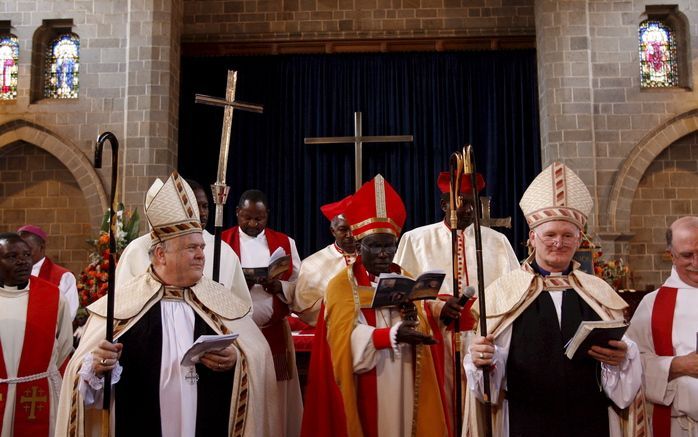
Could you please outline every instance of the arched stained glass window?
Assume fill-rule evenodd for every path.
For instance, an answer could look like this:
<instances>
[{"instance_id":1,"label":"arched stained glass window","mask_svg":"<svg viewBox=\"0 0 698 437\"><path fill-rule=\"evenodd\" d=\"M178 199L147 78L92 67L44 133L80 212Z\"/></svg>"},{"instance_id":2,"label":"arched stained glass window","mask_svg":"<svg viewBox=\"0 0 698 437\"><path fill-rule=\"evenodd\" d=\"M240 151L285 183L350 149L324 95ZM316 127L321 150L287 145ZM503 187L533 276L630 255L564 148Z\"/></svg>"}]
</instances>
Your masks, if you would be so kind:
<instances>
[{"instance_id":1,"label":"arched stained glass window","mask_svg":"<svg viewBox=\"0 0 698 437\"><path fill-rule=\"evenodd\" d=\"M679 86L678 65L675 34L671 27L660 20L645 20L640 24L639 33L639 43L641 74L641 88L656 88L675 87Z\"/></svg>"},{"instance_id":2,"label":"arched stained glass window","mask_svg":"<svg viewBox=\"0 0 698 437\"><path fill-rule=\"evenodd\" d=\"M73 33L68 33L59 36L50 42L48 48L45 66L46 65L44 91L44 96L48 98L61 99L70 99L78 97L79 81L78 75L79 69L79 36Z\"/></svg>"},{"instance_id":3,"label":"arched stained glass window","mask_svg":"<svg viewBox=\"0 0 698 437\"><path fill-rule=\"evenodd\" d=\"M17 37L11 34L0 34L0 100L12 100L17 98L18 69L19 47Z\"/></svg>"}]
</instances>

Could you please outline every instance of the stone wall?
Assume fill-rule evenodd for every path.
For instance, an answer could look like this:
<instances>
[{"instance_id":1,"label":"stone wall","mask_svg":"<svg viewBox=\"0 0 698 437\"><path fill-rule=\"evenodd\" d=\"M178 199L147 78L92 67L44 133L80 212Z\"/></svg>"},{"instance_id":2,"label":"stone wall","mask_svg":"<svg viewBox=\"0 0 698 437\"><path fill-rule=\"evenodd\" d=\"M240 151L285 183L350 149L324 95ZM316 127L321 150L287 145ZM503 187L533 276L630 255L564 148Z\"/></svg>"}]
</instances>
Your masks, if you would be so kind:
<instances>
[{"instance_id":1,"label":"stone wall","mask_svg":"<svg viewBox=\"0 0 698 437\"><path fill-rule=\"evenodd\" d=\"M688 114L697 107L698 95L690 88L659 90L640 90L640 73L638 49L638 26L646 17L646 7L654 3L645 1L595 0L570 0L562 2L550 0L536 0L535 7L541 122L541 131L544 165L560 159L577 171L590 188L596 202L590 229L613 252L628 254L626 242L632 237L630 226L631 212L630 204L639 181L654 158L679 137L696 130L695 114ZM697 32L698 8L692 1L676 1L679 12L685 16L690 26L689 47L698 47ZM692 64L698 53L694 49L689 52L688 64ZM690 84L696 81L694 74L686 80Z\"/></svg>"},{"instance_id":2,"label":"stone wall","mask_svg":"<svg viewBox=\"0 0 698 437\"><path fill-rule=\"evenodd\" d=\"M179 55L182 15L182 0L165 1L89 0L85 1L45 0L30 2L9 0L0 2L0 19L10 21L12 32L19 38L20 48L18 100L0 103L0 149L21 140L25 140L54 154L72 174L85 195L88 211L88 220L94 233L108 204L107 195L111 178L111 153L107 144L104 154L104 168L90 177L94 143L99 132L113 131L120 142L119 155L120 169L118 194L128 207L141 207L143 194L154 178L166 176L176 166L179 77ZM72 19L72 29L80 38L80 98L72 100L39 100L32 103L30 97L32 65L32 38L44 20ZM38 143L49 138L56 147Z\"/></svg>"},{"instance_id":3,"label":"stone wall","mask_svg":"<svg viewBox=\"0 0 698 437\"><path fill-rule=\"evenodd\" d=\"M0 150L0 232L15 231L24 224L34 224L43 228L49 235L47 243L47 255L57 262L77 274L87 264L89 248L85 240L91 233L91 225L84 195L72 174L57 158L43 150L24 142L18 142Z\"/></svg>"},{"instance_id":4,"label":"stone wall","mask_svg":"<svg viewBox=\"0 0 698 437\"><path fill-rule=\"evenodd\" d=\"M671 267L671 261L666 251L665 231L674 220L685 215L698 215L698 196L696 192L698 185L698 132L679 139L661 153L651 164L641 179L632 202L630 224L631 231L634 235L629 243L629 264L634 274L634 285L636 289L654 288L659 285L668 277Z\"/></svg>"},{"instance_id":5,"label":"stone wall","mask_svg":"<svg viewBox=\"0 0 698 437\"><path fill-rule=\"evenodd\" d=\"M233 0L184 0L183 42L204 41L223 41L256 40L345 39L395 37L403 38L432 36L515 35L532 35L534 29L533 0L259 0L255 1Z\"/></svg>"}]
</instances>

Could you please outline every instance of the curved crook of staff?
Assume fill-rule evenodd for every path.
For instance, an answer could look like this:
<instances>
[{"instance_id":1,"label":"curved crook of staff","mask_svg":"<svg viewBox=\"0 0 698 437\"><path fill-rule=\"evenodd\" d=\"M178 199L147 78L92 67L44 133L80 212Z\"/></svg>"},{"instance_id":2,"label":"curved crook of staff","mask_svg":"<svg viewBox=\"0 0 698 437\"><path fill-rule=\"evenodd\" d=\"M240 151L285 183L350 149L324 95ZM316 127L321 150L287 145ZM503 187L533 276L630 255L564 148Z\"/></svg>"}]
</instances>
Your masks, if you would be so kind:
<instances>
[{"instance_id":1,"label":"curved crook of staff","mask_svg":"<svg viewBox=\"0 0 698 437\"><path fill-rule=\"evenodd\" d=\"M103 132L98 138L95 146L94 161L94 167L98 169L102 167L102 155L104 143L109 140L112 152L111 163L111 173L109 235L109 259L108 280L107 303L107 313L106 332L105 339L109 342L113 342L114 302L115 256L116 250L115 226L116 222L116 194L118 167L118 141L115 135L110 132ZM110 382L105 382L103 392L103 407L102 436L109 436L109 411L111 395L111 371L105 373L104 380Z\"/></svg>"},{"instance_id":2,"label":"curved crook of staff","mask_svg":"<svg viewBox=\"0 0 698 437\"><path fill-rule=\"evenodd\" d=\"M484 278L480 216L482 210L478 191L477 190L477 179L474 152L472 146L468 145L464 152L464 171L471 179L472 194L474 205L473 224L476 247L477 277L477 286L479 306L479 312L480 336L487 336L486 308L485 301ZM492 423L491 404L490 381L489 368L484 368L483 372L485 423L485 436L492 437Z\"/></svg>"},{"instance_id":3,"label":"curved crook of staff","mask_svg":"<svg viewBox=\"0 0 698 437\"><path fill-rule=\"evenodd\" d=\"M458 255L459 252L457 230L458 232L458 223L457 210L461 207L462 201L459 193L463 171L463 155L455 151L450 157L449 162L450 186L450 196L449 200L450 212L451 245L452 251L452 273L453 281L452 288L454 297L459 298L461 291L459 286ZM455 347L454 352L453 374L455 391L453 393L454 418L453 429L455 430L454 435L460 436L462 427L462 401L461 378L460 327L460 318L454 320L454 329L453 334Z\"/></svg>"}]
</instances>

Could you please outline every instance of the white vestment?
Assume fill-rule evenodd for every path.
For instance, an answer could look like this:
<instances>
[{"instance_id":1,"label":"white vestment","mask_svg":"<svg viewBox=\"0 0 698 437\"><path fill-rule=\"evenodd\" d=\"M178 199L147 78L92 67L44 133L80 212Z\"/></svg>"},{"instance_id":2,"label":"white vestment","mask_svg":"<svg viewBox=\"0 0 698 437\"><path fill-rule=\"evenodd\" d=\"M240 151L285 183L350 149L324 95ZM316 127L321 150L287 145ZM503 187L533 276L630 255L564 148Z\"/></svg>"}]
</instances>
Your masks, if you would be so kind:
<instances>
[{"instance_id":1,"label":"white vestment","mask_svg":"<svg viewBox=\"0 0 698 437\"><path fill-rule=\"evenodd\" d=\"M396 308L381 308L375 310L376 323L375 327L368 324L362 312L359 312L358 322L351 335L351 344L354 373L361 374L376 369L376 385L381 388L376 390L378 411L378 436L383 437L399 437L407 435L412 428L414 396L414 383L413 352L414 346L402 343L395 343L395 337L402 320L400 310ZM391 348L377 350L374 345L373 338L374 329L391 328ZM371 283L372 287L376 287L377 283Z\"/></svg>"},{"instance_id":2,"label":"white vestment","mask_svg":"<svg viewBox=\"0 0 698 437\"><path fill-rule=\"evenodd\" d=\"M493 368L490 372L490 385L491 401L498 411L493 417L493 435L504 437L509 436L509 412L507 399L501 399L499 395L507 388L506 369L514 321L523 311L541 293L549 293L555 307L558 321L561 324L563 291L544 291L540 276L525 272L525 267L502 277L486 289L486 298L489 311L495 309L497 324L488 317L488 333L495 335L495 350ZM606 395L618 408L625 409L632 404L642 383L642 367L637 345L625 335L622 340L628 344L626 359L618 366L611 366L601 363L601 384ZM571 286L597 313L603 321L620 317L620 310L603 306L610 294L612 305L621 302L627 306L603 280L574 270L571 275L576 275ZM469 395L482 402L484 398L483 372L473 364L471 353L467 353L463 361L467 378ZM613 409L609 407L609 436L618 437L623 435L620 419ZM511 311L504 312L492 303L509 300L507 304L502 303L502 308L516 302ZM463 436L477 435L477 431L473 430L471 426L463 426ZM466 403L466 412L475 407ZM603 300L593 300L597 296L601 296Z\"/></svg>"},{"instance_id":3,"label":"white vestment","mask_svg":"<svg viewBox=\"0 0 698 437\"><path fill-rule=\"evenodd\" d=\"M321 305L326 292L327 285L332 278L355 260L355 254L348 254L337 247L336 242L305 258L301 265L296 287L292 308L304 322L312 326L316 324Z\"/></svg>"},{"instance_id":4,"label":"white vestment","mask_svg":"<svg viewBox=\"0 0 698 437\"><path fill-rule=\"evenodd\" d=\"M278 404L279 412L285 424L285 437L294 437L299 435L303 413L303 406L295 360L295 352L289 329L288 331L287 345L290 351L293 362L289 364L293 374L290 380L278 381L279 399ZM240 242L241 264L243 268L264 267L268 265L271 256L264 230L256 237L247 236L241 229L239 233ZM267 293L261 285L255 283L250 290L254 310L252 317L259 328L267 325L271 319L273 312L273 298L271 294ZM295 291L295 283L299 273L301 262L294 240L288 236L290 245L293 268L292 274L287 281L281 281L283 292L281 299L287 303L292 302Z\"/></svg>"},{"instance_id":5,"label":"white vestment","mask_svg":"<svg viewBox=\"0 0 698 437\"><path fill-rule=\"evenodd\" d=\"M281 434L281 422L275 405L268 400L277 398L278 394L270 351L263 336L249 315L250 306L229 294L227 289L215 282L204 277L185 292L183 301L164 298L165 287L147 272L121 287L120 295L125 298L115 302L114 318L121 322L115 333L116 340L131 328L157 303L161 303L162 337L162 356L159 386L161 411L160 422L164 437L194 435L196 420L197 390L185 379L189 370L180 365L181 358L192 342L194 330L194 312L200 317L218 334L228 332L240 334L234 344L237 358L234 372L229 424L243 423L240 435L261 437ZM89 307L91 314L79 347L68 365L62 390L59 417L56 430L56 437L71 435L70 429L77 428L78 435L97 436L99 431L99 408L102 390L91 385L83 367L91 365L90 354L104 336L106 301L102 298ZM113 379L118 385L118 377Z\"/></svg>"},{"instance_id":6,"label":"white vestment","mask_svg":"<svg viewBox=\"0 0 698 437\"><path fill-rule=\"evenodd\" d=\"M26 318L29 296L29 287L17 290L17 287L6 286L0 288L0 342L7 373L8 379L17 377L20 359L25 338ZM54 344L49 371L49 395L51 411L51 421L49 431L53 431L56 417L61 379L58 369L72 351L72 325L69 307L62 294L59 301L56 331L56 340ZM13 430L14 410L16 403L16 384L8 384L7 399L3 400L5 407L3 418L3 426L0 432L0 437L13 437Z\"/></svg>"},{"instance_id":7,"label":"white vestment","mask_svg":"<svg viewBox=\"0 0 698 437\"><path fill-rule=\"evenodd\" d=\"M439 269L445 271L446 277L441 287L440 294L452 294L453 287L451 231L443 221L417 228L403 234L393 261L416 277L425 271ZM482 243L482 249L485 287L502 275L519 267L519 263L513 250L506 236L496 231L486 227L481 227ZM459 256L460 288L469 285L477 288L477 267L474 228L471 224L463 231L458 231L461 249ZM465 258L463 258L463 245L465 249Z\"/></svg>"},{"instance_id":8,"label":"white vestment","mask_svg":"<svg viewBox=\"0 0 698 437\"><path fill-rule=\"evenodd\" d=\"M58 287L64 297L69 308L71 320L75 318L79 305L79 301L75 276L70 272L65 272L61 277ZM45 257L32 266L32 270L31 275L39 277L38 276L45 259Z\"/></svg>"},{"instance_id":9,"label":"white vestment","mask_svg":"<svg viewBox=\"0 0 698 437\"><path fill-rule=\"evenodd\" d=\"M151 263L148 253L151 243L150 232L133 240L123 251L117 263L115 275L117 293L119 286L126 283L147 271ZM219 274L219 282L227 288L246 305L252 304L239 260L237 256L227 243L221 240L221 260ZM204 276L212 279L213 262L214 236L204 229L202 233L205 244L204 255L205 259Z\"/></svg>"},{"instance_id":10,"label":"white vestment","mask_svg":"<svg viewBox=\"0 0 698 437\"><path fill-rule=\"evenodd\" d=\"M429 270L442 270L447 274L440 290L440 295L452 295L453 283L452 232L442 221L405 232L401 238L393 261L415 276ZM519 268L519 262L506 236L487 227L481 227L484 283L486 287L502 275ZM458 258L459 286L462 291L468 285L477 288L477 267L474 226L470 225L464 231L458 230ZM448 409L453 414L455 394L454 373L454 348L452 331L443 331L445 364L444 383L446 388ZM465 355L466 348L471 337L470 332L461 331L461 356ZM472 309L477 312L477 302L475 302ZM465 381L463 372L460 380ZM461 391L463 397L466 392Z\"/></svg>"},{"instance_id":11,"label":"white vestment","mask_svg":"<svg viewBox=\"0 0 698 437\"><path fill-rule=\"evenodd\" d=\"M671 405L671 437L698 436L698 379L690 376L682 376L669 381L669 369L674 356L656 356L652 331L652 312L658 291L654 291L643 298L634 315L627 333L638 345L644 368L644 388L646 397L652 404ZM662 286L678 289L673 319L672 342L675 356L696 353L696 334L698 330L698 288L687 285L680 278L673 267L671 275Z\"/></svg>"}]
</instances>

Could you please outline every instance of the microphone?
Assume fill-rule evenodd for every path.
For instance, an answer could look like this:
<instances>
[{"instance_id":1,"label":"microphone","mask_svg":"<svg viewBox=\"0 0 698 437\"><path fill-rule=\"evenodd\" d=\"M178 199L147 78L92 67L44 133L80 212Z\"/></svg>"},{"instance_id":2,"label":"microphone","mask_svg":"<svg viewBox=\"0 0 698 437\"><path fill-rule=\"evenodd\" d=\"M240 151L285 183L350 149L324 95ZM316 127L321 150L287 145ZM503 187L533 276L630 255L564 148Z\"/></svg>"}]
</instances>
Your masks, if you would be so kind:
<instances>
[{"instance_id":1,"label":"microphone","mask_svg":"<svg viewBox=\"0 0 698 437\"><path fill-rule=\"evenodd\" d=\"M474 296L476 292L475 288L471 286L467 286L463 292L458 300L458 305L463 306ZM447 316L442 319L444 324L449 325L453 320L452 318Z\"/></svg>"}]
</instances>

